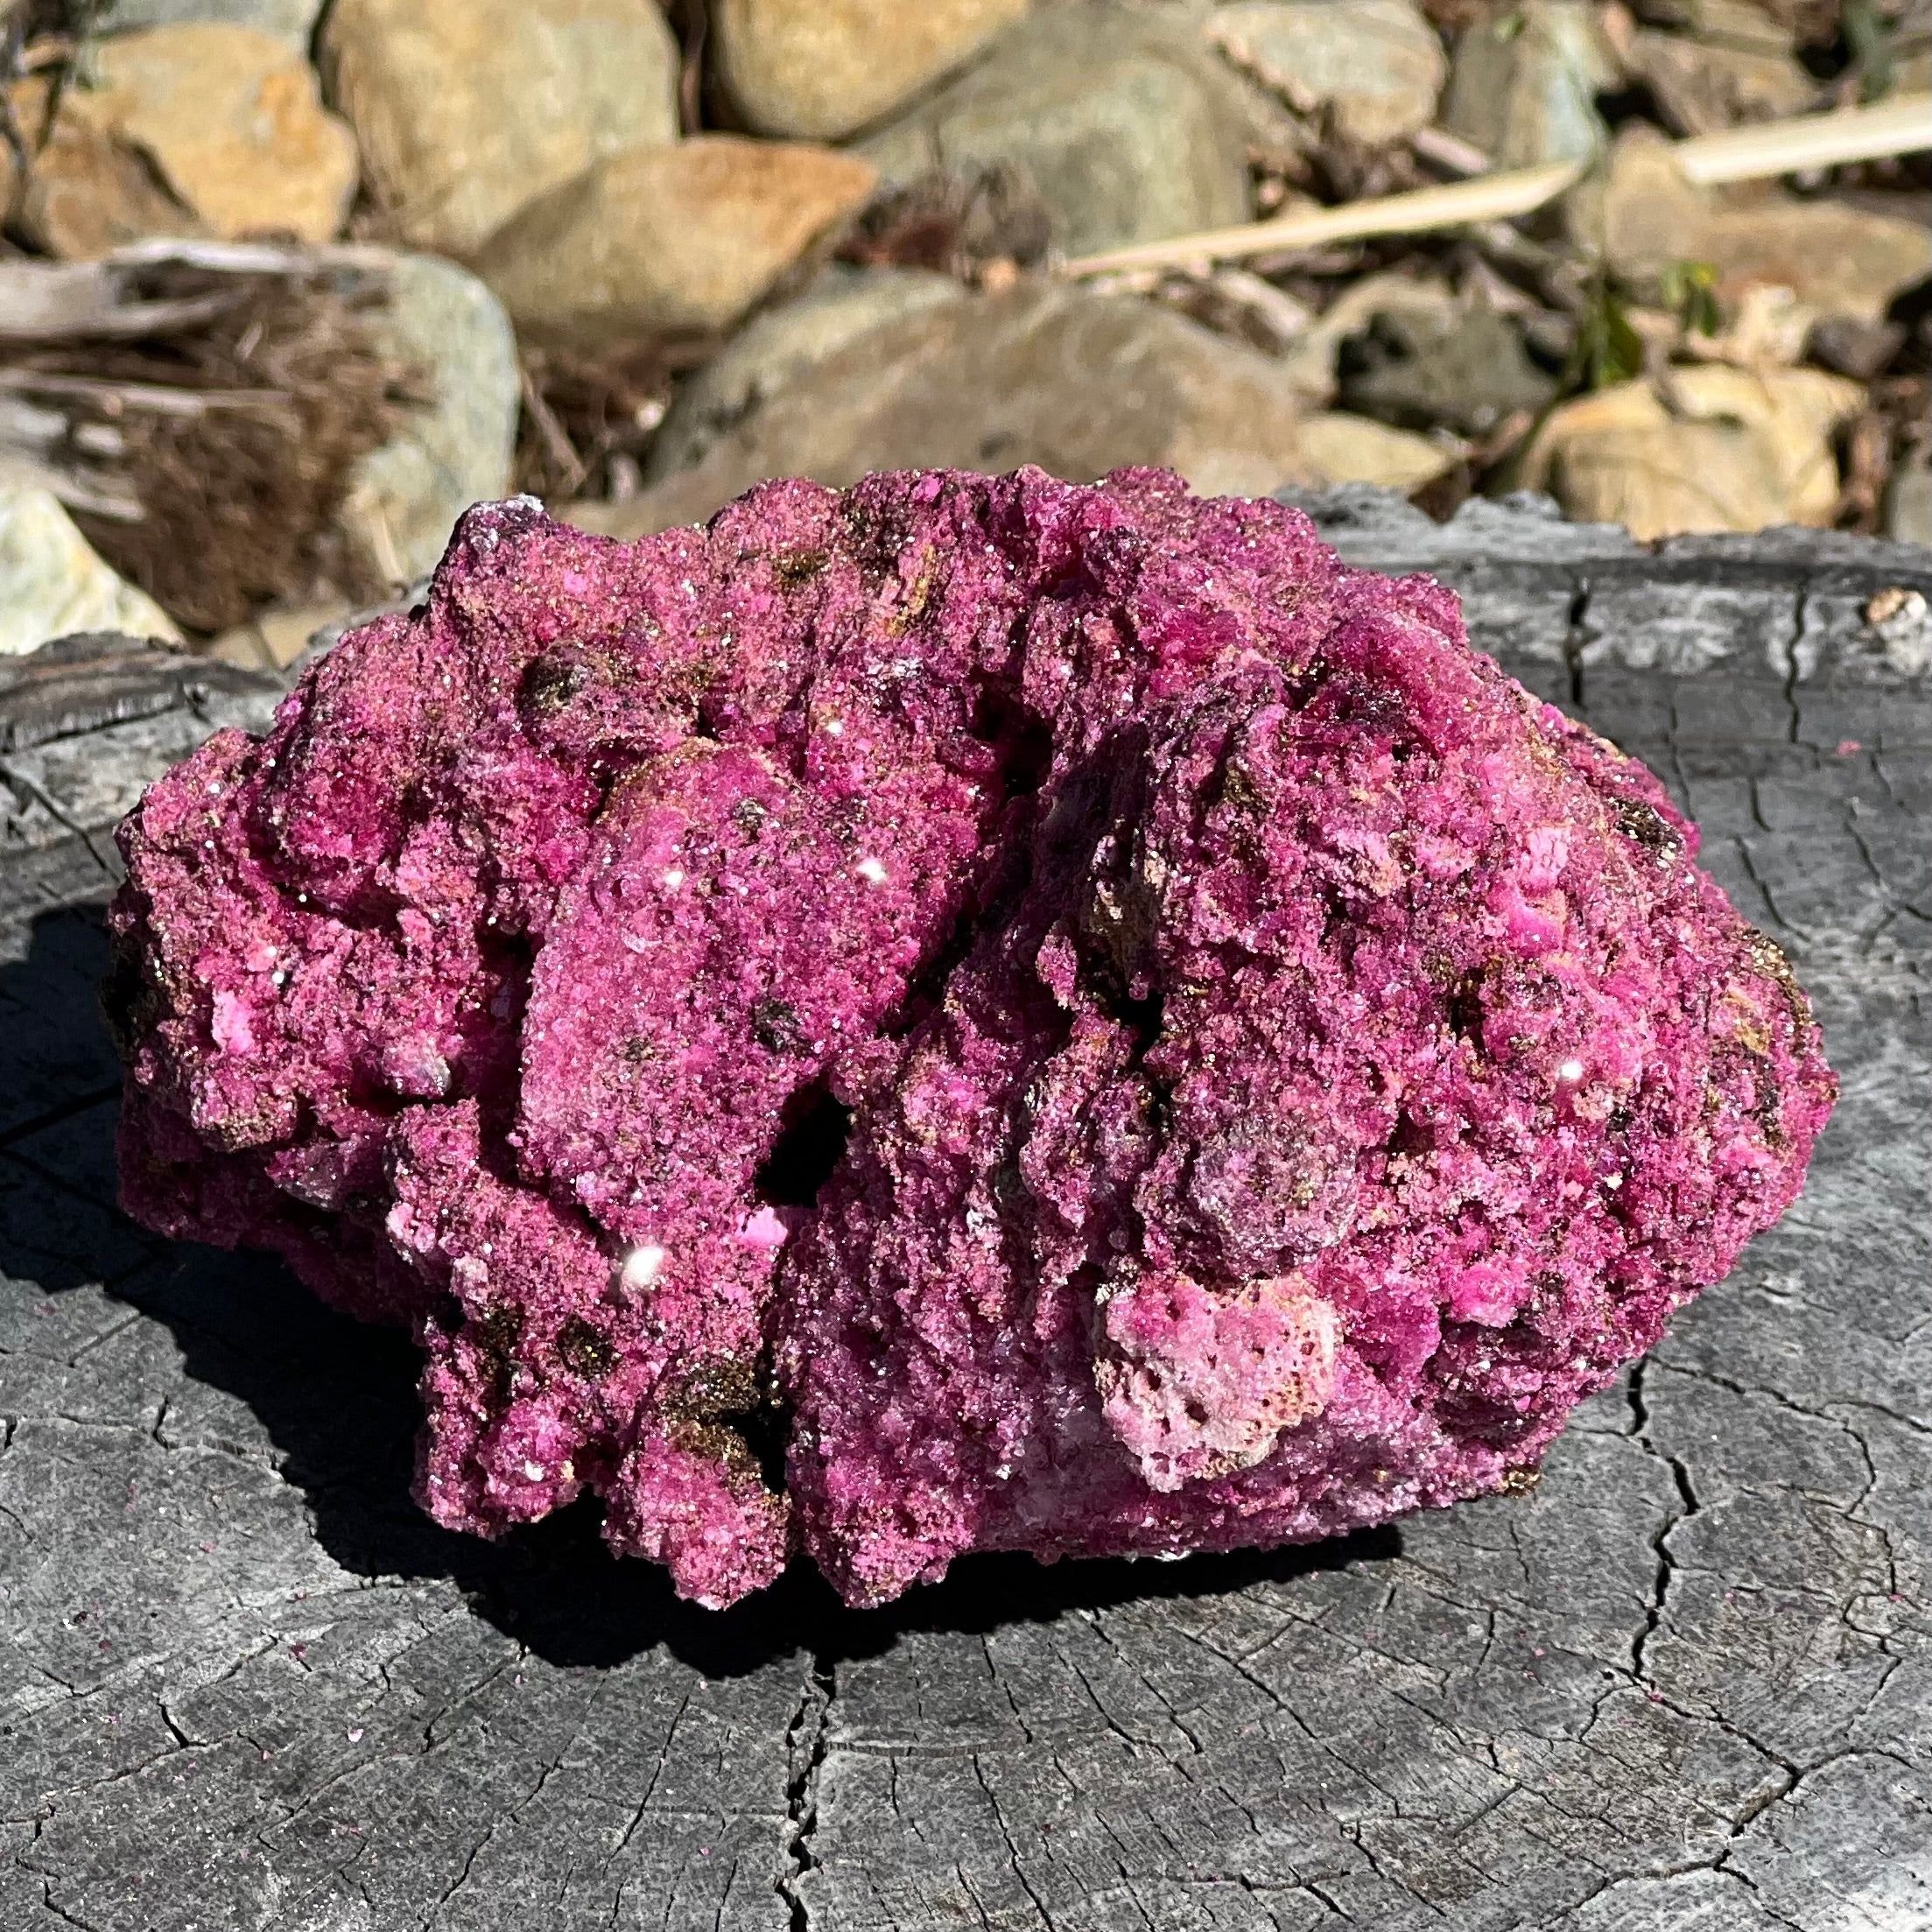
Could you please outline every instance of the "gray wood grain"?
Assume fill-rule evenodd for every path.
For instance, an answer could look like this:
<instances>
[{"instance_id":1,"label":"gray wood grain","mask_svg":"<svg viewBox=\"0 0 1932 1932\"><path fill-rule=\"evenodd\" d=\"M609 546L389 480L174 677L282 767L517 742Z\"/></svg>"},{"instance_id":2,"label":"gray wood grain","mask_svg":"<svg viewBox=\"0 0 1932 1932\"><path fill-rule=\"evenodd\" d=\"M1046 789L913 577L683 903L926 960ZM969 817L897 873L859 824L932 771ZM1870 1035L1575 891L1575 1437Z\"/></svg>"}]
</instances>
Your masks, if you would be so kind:
<instances>
[{"instance_id":1,"label":"gray wood grain","mask_svg":"<svg viewBox=\"0 0 1932 1932\"><path fill-rule=\"evenodd\" d=\"M154 1240L110 1209L115 1067L93 1008L113 853L100 833L135 785L208 723L128 722L39 745L49 823L0 861L0 1924L115 1928L1424 1928L1437 1932L1900 1932L1932 1925L1932 641L1911 608L1868 622L1875 592L1932 589L1928 554L1795 534L1640 549L1621 536L1482 505L1445 528L1352 492L1315 506L1361 561L1442 570L1510 667L1654 764L1705 827L1707 863L1792 955L1816 1000L1845 1093L1801 1203L1617 1389L1580 1412L1536 1488L1318 1549L1141 1565L977 1559L884 1613L848 1613L804 1575L722 1617L677 1605L653 1570L607 1559L582 1510L489 1548L438 1532L409 1503L411 1351L326 1313L271 1264Z\"/></svg>"}]
</instances>

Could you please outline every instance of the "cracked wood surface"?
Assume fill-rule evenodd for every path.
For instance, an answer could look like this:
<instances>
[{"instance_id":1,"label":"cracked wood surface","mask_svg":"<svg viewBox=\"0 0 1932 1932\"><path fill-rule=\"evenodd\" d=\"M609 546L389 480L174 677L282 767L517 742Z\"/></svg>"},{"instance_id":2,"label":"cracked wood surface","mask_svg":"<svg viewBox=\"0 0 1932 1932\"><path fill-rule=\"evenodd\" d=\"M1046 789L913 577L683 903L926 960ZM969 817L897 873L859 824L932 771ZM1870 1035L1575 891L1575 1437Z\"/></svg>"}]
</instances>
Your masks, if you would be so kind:
<instances>
[{"instance_id":1,"label":"cracked wood surface","mask_svg":"<svg viewBox=\"0 0 1932 1932\"><path fill-rule=\"evenodd\" d=\"M1652 762L1706 829L1705 862L1796 961L1845 1089L1802 1200L1623 1382L1579 1411L1535 1488L1315 1549L1140 1565L977 1559L885 1612L849 1613L803 1575L723 1617L676 1605L654 1570L608 1559L581 1508L491 1548L438 1532L407 1500L414 1404L409 1347L327 1314L267 1261L159 1242L111 1212L115 1066L94 1013L110 818L141 778L216 720L191 705L15 750L0 779L0 1926L114 1928L699 1928L734 1932L1376 1928L1376 1932L1900 1932L1932 1925L1932 1261L1925 1206L1932 1092L1932 635L1921 604L1868 622L1874 592L1932 588L1932 558L1833 538L1784 535L1639 549L1619 535L1482 504L1441 530L1397 505L1348 492L1317 504L1331 534L1360 561L1441 569L1509 668ZM244 722L272 699L228 694Z\"/></svg>"}]
</instances>

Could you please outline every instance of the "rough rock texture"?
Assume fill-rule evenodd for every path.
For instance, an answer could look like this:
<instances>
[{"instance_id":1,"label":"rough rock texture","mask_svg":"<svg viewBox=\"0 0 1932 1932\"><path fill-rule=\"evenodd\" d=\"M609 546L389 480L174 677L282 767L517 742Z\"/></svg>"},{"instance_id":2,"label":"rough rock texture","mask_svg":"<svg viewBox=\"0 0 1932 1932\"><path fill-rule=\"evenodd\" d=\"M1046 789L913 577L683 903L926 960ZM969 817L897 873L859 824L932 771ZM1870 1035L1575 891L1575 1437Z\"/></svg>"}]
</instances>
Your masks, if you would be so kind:
<instances>
[{"instance_id":1,"label":"rough rock texture","mask_svg":"<svg viewBox=\"0 0 1932 1932\"><path fill-rule=\"evenodd\" d=\"M1315 1539L1528 1480L1563 1421L1793 1199L1834 1089L1785 960L1690 862L1696 840L1650 776L1468 651L1452 601L1427 584L1352 574L1278 505L1192 499L1171 475L1127 472L1088 490L1024 471L1007 480L902 472L840 495L803 482L770 487L699 530L624 550L507 504L467 517L424 608L345 638L257 741L225 733L153 790L128 825L109 1010L130 1066L121 1176L129 1209L165 1233L273 1247L335 1307L409 1326L426 1352L418 1498L441 1523L494 1535L594 1491L614 1548L666 1563L680 1592L720 1605L772 1580L801 1544L851 1602L882 1601L975 1549L1158 1553Z\"/></svg>"},{"instance_id":2,"label":"rough rock texture","mask_svg":"<svg viewBox=\"0 0 1932 1932\"><path fill-rule=\"evenodd\" d=\"M357 183L356 143L348 125L322 109L314 74L303 56L282 39L245 25L200 21L159 26L102 41L91 53L90 86L63 88L50 126L54 98L43 77L29 77L9 97L32 161L18 215L25 232L39 245L67 259L95 258L123 242L156 235L292 235L310 242L326 242L341 228ZM11 179L18 163L11 154L4 166Z\"/></svg>"},{"instance_id":3,"label":"rough rock texture","mask_svg":"<svg viewBox=\"0 0 1932 1932\"><path fill-rule=\"evenodd\" d=\"M1352 492L1312 505L1350 559L1451 581L1484 649L1662 773L1705 833L1702 859L1790 955L1818 1006L1846 1090L1794 1213L1558 1438L1535 1491L1481 1500L1337 1544L1165 1564L975 1557L888 1610L847 1612L804 1569L727 1613L679 1605L652 1567L611 1559L582 1509L490 1544L436 1529L408 1500L416 1355L406 1341L330 1313L273 1261L149 1238L110 1211L118 1070L96 1015L114 821L136 788L235 708L200 692L149 719L99 701L64 708L69 735L0 756L95 843L0 786L0 1921L130 1932L242 1928L699 1932L926 1932L935 1925L1379 1932L1664 1932L1912 1925L1927 1914L1932 1769L1932 1275L1921 1200L1932 1148L1927 989L1932 715L1921 650L1864 615L1879 591L1932 587L1923 552L1804 531L1636 546L1622 533L1476 502L1447 525Z\"/></svg>"},{"instance_id":4,"label":"rough rock texture","mask_svg":"<svg viewBox=\"0 0 1932 1932\"><path fill-rule=\"evenodd\" d=\"M163 185L215 235L290 234L319 243L337 234L357 185L356 146L348 126L322 108L315 76L302 55L272 35L242 25L186 21L107 40L96 50L94 86L65 94L60 111L91 123L144 158Z\"/></svg>"}]
</instances>

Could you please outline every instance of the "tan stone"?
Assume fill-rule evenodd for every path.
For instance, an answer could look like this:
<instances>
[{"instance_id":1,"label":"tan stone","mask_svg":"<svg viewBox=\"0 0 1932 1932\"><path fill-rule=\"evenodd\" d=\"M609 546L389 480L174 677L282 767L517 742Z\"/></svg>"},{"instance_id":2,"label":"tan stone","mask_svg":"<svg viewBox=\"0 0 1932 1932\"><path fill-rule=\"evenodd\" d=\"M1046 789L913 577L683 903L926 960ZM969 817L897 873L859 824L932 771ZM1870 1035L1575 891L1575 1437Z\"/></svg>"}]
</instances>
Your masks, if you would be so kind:
<instances>
[{"instance_id":1,"label":"tan stone","mask_svg":"<svg viewBox=\"0 0 1932 1932\"><path fill-rule=\"evenodd\" d=\"M307 650L317 631L351 615L351 606L341 601L292 608L273 608L258 613L249 622L223 633L202 648L200 653L244 668L273 673L285 671Z\"/></svg>"},{"instance_id":2,"label":"tan stone","mask_svg":"<svg viewBox=\"0 0 1932 1932\"><path fill-rule=\"evenodd\" d=\"M863 204L877 179L872 166L855 157L808 145L758 142L731 136L703 136L676 145L634 148L604 161L526 208L477 256L477 270L503 300L519 330L542 342L593 349L643 335L721 330L740 317L824 231Z\"/></svg>"},{"instance_id":3,"label":"tan stone","mask_svg":"<svg viewBox=\"0 0 1932 1932\"><path fill-rule=\"evenodd\" d=\"M200 235L205 224L160 186L150 164L90 113L71 111L61 115L51 131L45 127L48 91L45 81L32 77L9 92L15 118L34 161L24 185L11 154L0 148L0 166L4 166L10 207L22 235L37 248L64 260L93 260L127 242L152 235Z\"/></svg>"},{"instance_id":4,"label":"tan stone","mask_svg":"<svg viewBox=\"0 0 1932 1932\"><path fill-rule=\"evenodd\" d=\"M1285 483L1324 481L1302 448L1303 403L1275 362L1153 303L1049 284L1024 283L1009 292L948 304L883 324L798 376L711 449L702 462L622 505L566 509L571 517L626 537L703 518L762 479L797 474L843 487L875 468L943 466L1001 473L1030 462L1071 481L1090 481L1117 467L1147 463L1176 468L1200 490L1258 495Z\"/></svg>"},{"instance_id":5,"label":"tan stone","mask_svg":"<svg viewBox=\"0 0 1932 1932\"><path fill-rule=\"evenodd\" d=\"M1205 18L1207 37L1226 57L1304 115L1328 107L1343 137L1366 146L1378 147L1413 133L1431 121L1449 65L1436 31L1412 0L1241 0L1241 4L1218 7Z\"/></svg>"},{"instance_id":6,"label":"tan stone","mask_svg":"<svg viewBox=\"0 0 1932 1932\"><path fill-rule=\"evenodd\" d=\"M77 235L154 232L144 221L162 223L161 232L185 232L179 213L169 221L158 207L166 200L152 185L137 186L126 163L102 151L110 146L130 151L193 219L186 227L222 236L289 235L305 242L324 242L339 232L356 186L355 141L347 125L322 108L313 69L279 39L242 25L187 22L102 42L93 56L92 86L68 86L59 111L54 143L67 151L52 166L66 214L42 214L51 230ZM91 182L102 204L91 224L79 201Z\"/></svg>"},{"instance_id":7,"label":"tan stone","mask_svg":"<svg viewBox=\"0 0 1932 1932\"><path fill-rule=\"evenodd\" d=\"M1873 212L1839 200L1774 198L1717 211L1704 238L1702 254L1718 270L1720 299L1733 304L1754 284L1790 287L1802 302L1821 314L1842 314L1869 321L1878 320L1893 297L1932 270L1932 232L1918 222Z\"/></svg>"},{"instance_id":8,"label":"tan stone","mask_svg":"<svg viewBox=\"0 0 1932 1932\"><path fill-rule=\"evenodd\" d=\"M1565 199L1563 212L1568 232L1581 247L1600 256L1619 276L1637 283L1653 279L1675 263L1703 259L1711 213L1709 196L1684 176L1669 140L1654 128L1638 123L1621 130L1605 162Z\"/></svg>"},{"instance_id":9,"label":"tan stone","mask_svg":"<svg viewBox=\"0 0 1932 1932\"><path fill-rule=\"evenodd\" d=\"M1298 429L1301 446L1310 464L1330 483L1366 483L1406 493L1435 481L1453 467L1455 456L1425 437L1387 425L1372 418L1344 411L1320 411L1305 418Z\"/></svg>"},{"instance_id":10,"label":"tan stone","mask_svg":"<svg viewBox=\"0 0 1932 1932\"><path fill-rule=\"evenodd\" d=\"M748 126L763 134L822 140L836 140L882 118L973 53L999 31L1027 11L1026 0L724 0L713 11L718 73Z\"/></svg>"},{"instance_id":11,"label":"tan stone","mask_svg":"<svg viewBox=\"0 0 1932 1932\"><path fill-rule=\"evenodd\" d=\"M1547 420L1526 457L1523 481L1531 488L1549 488L1574 519L1625 523L1640 539L1696 531L1748 531L1785 523L1828 525L1837 507L1839 481L1830 440L1832 430L1861 405L1862 386L1810 369L1753 372L1713 365L1672 371L1661 389L1644 381L1619 385L1567 404Z\"/></svg>"},{"instance_id":12,"label":"tan stone","mask_svg":"<svg viewBox=\"0 0 1932 1932\"><path fill-rule=\"evenodd\" d=\"M395 239L416 248L466 257L525 204L622 149L677 138L677 48L654 0L335 0L324 25L320 53L332 101L355 126L369 184Z\"/></svg>"}]
</instances>

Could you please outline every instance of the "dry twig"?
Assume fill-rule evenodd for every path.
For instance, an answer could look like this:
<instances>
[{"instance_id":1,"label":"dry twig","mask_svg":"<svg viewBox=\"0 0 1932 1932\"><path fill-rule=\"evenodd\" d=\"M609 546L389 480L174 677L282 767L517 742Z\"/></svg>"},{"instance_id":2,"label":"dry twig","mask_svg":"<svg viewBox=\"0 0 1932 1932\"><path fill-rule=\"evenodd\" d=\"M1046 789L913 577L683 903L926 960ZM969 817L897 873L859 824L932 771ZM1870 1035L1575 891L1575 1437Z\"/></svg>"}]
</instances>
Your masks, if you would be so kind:
<instances>
[{"instance_id":1,"label":"dry twig","mask_svg":"<svg viewBox=\"0 0 1932 1932\"><path fill-rule=\"evenodd\" d=\"M1500 173L1332 207L1298 211L1276 219L1105 251L1069 261L1063 272L1076 278L1136 269L1184 267L1394 234L1408 234L1519 217L1546 205L1584 173L1582 164L1561 163ZM1765 177L1932 149L1932 95L1914 95L1874 107L1784 120L1676 143L1674 151L1691 181L1709 184Z\"/></svg>"}]
</instances>

